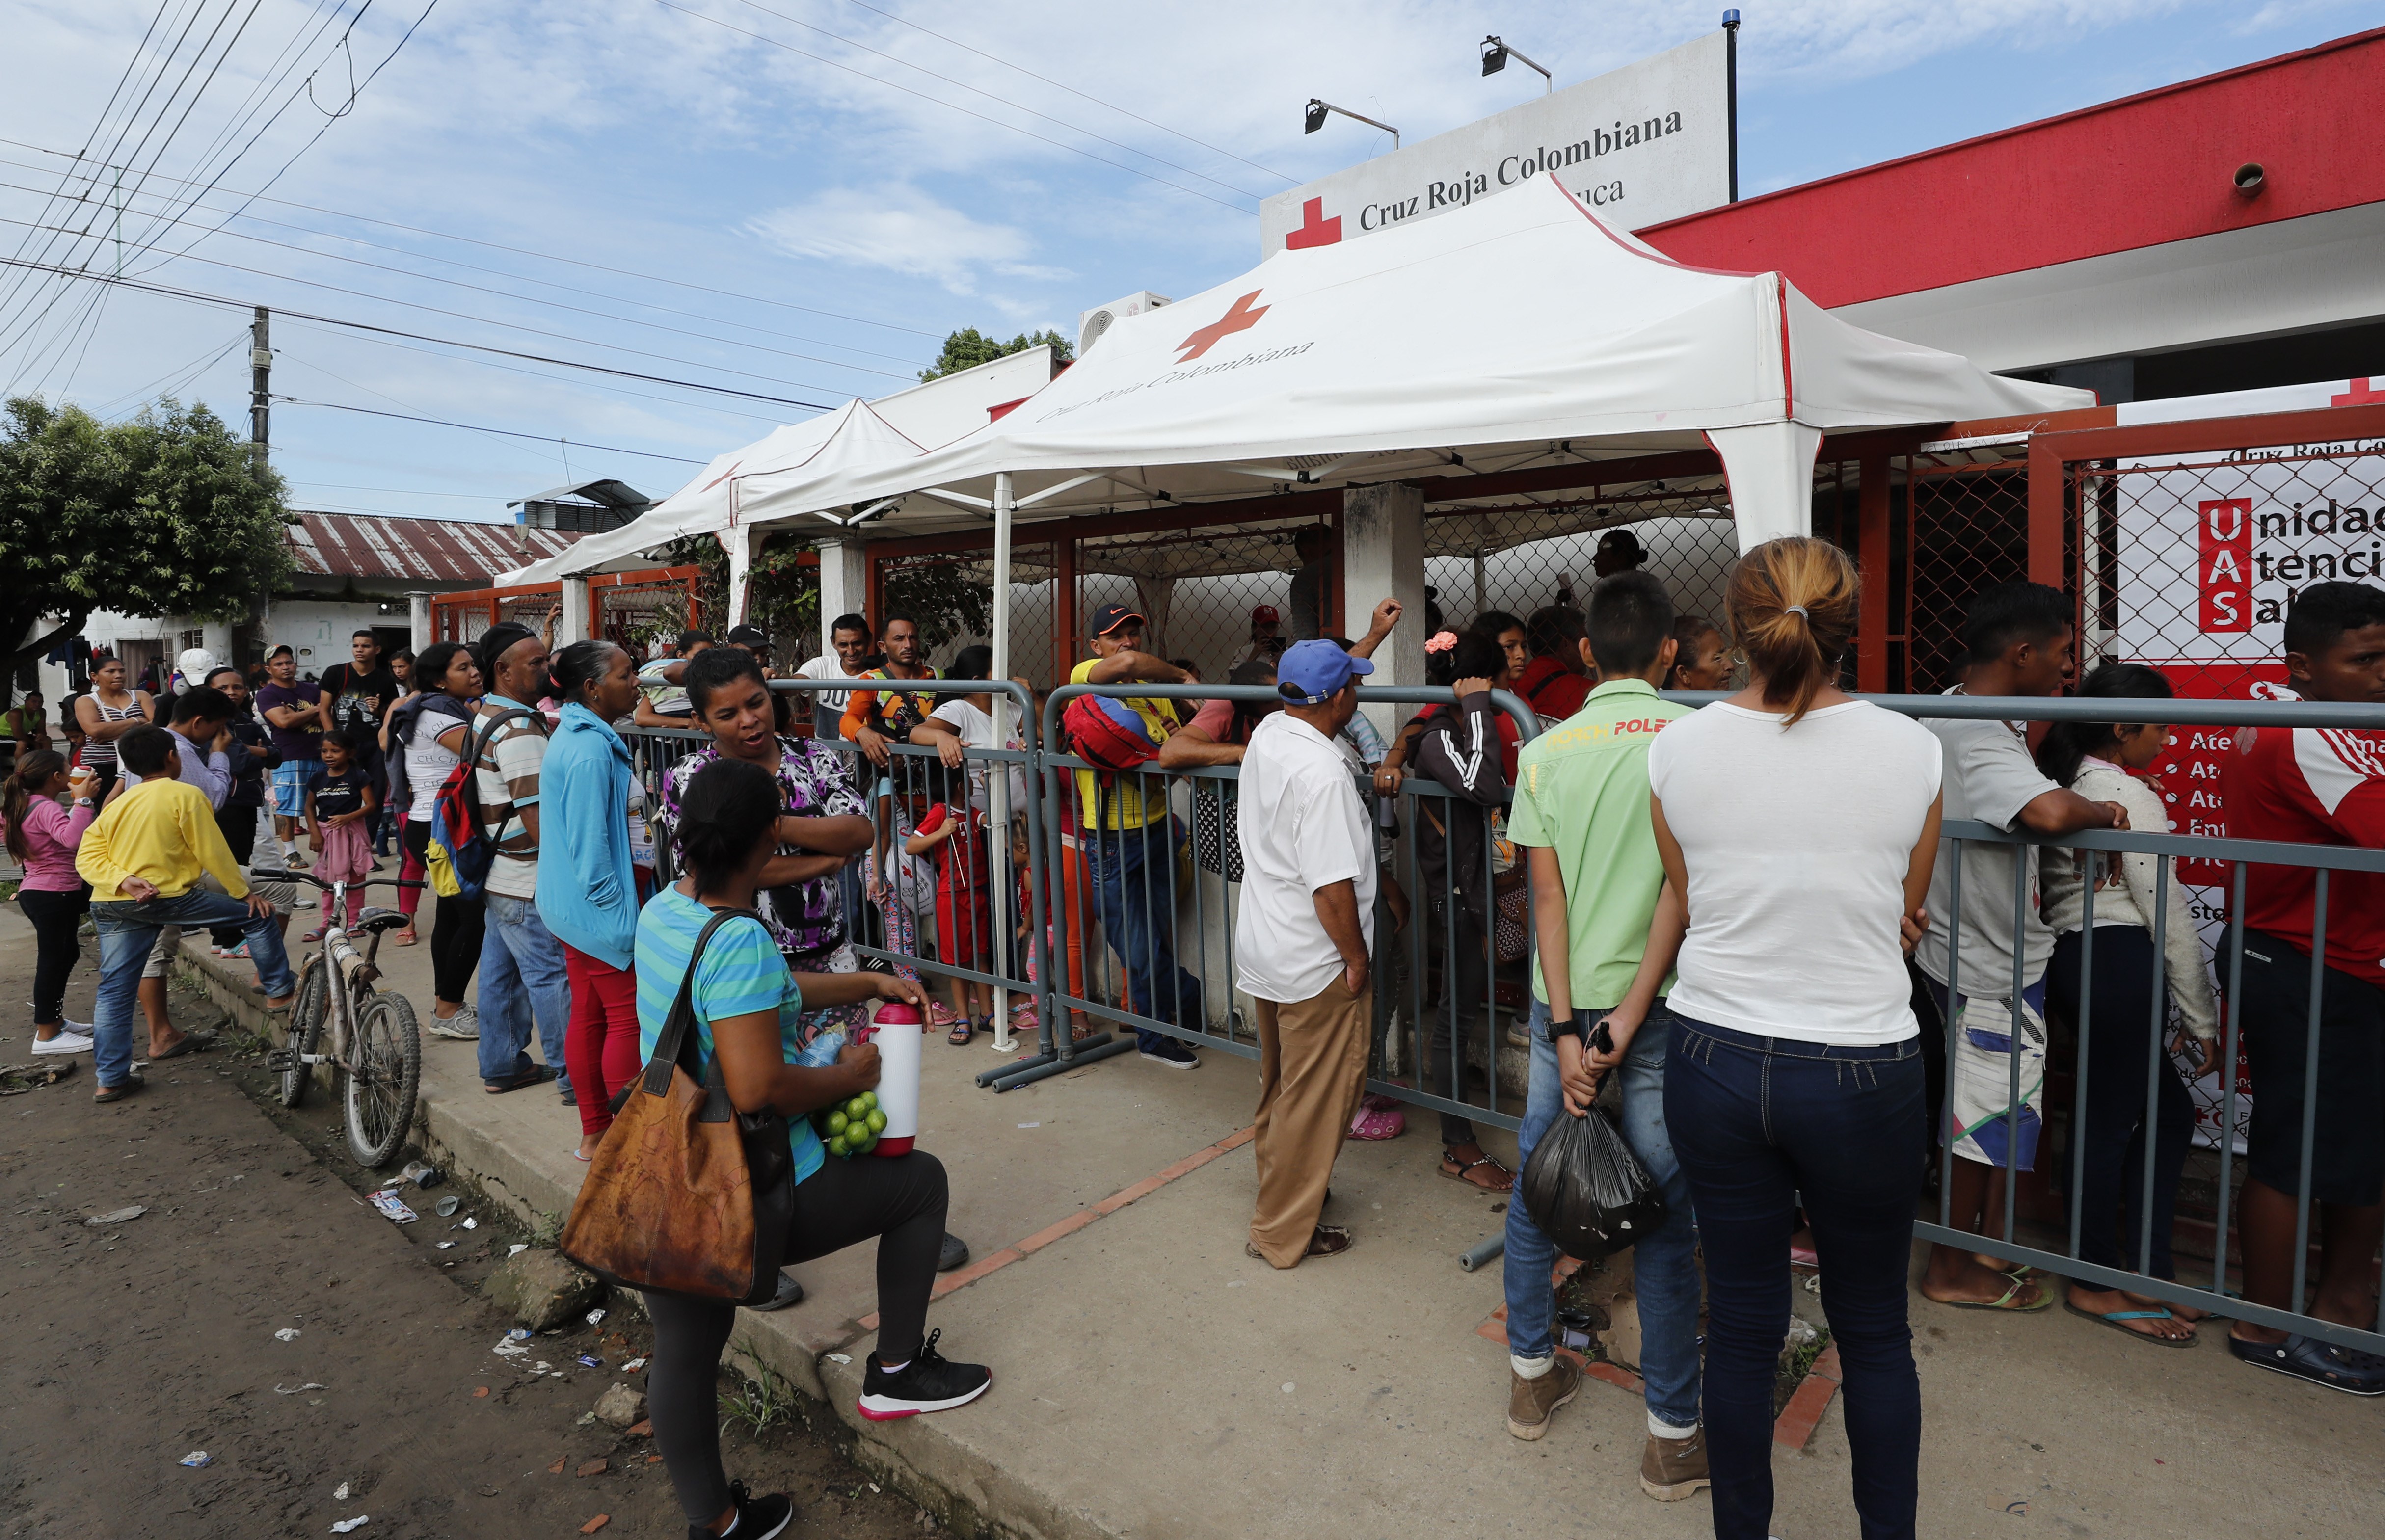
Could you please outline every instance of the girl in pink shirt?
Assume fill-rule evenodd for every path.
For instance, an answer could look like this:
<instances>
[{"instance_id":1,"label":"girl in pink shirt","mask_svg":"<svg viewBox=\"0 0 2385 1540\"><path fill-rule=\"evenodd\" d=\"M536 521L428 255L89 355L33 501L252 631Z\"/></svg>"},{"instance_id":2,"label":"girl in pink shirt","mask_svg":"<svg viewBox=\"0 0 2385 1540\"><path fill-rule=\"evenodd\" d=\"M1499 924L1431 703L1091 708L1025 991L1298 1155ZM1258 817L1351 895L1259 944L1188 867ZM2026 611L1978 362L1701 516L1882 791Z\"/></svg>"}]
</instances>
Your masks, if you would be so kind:
<instances>
[{"instance_id":1,"label":"girl in pink shirt","mask_svg":"<svg viewBox=\"0 0 2385 1540\"><path fill-rule=\"evenodd\" d=\"M36 931L38 946L34 994L35 1039L31 1051L38 1055L77 1053L92 1049L89 1024L68 1021L63 1014L65 986L80 956L79 930L90 893L75 869L77 847L95 814L96 776L81 768L69 776L64 757L53 751L39 748L19 756L14 772L0 787L0 829L8 853L23 871L17 901ZM72 808L61 807L58 798L71 791Z\"/></svg>"}]
</instances>

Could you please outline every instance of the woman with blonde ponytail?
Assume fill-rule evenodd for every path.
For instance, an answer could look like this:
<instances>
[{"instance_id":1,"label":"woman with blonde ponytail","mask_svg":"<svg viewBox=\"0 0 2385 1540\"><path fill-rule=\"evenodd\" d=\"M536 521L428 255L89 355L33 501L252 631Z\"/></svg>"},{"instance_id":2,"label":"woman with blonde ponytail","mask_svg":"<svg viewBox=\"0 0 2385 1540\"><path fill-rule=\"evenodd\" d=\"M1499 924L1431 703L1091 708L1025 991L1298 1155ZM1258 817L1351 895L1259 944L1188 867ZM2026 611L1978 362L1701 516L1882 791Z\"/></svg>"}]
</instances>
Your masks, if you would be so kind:
<instances>
[{"instance_id":1,"label":"woman with blonde ponytail","mask_svg":"<svg viewBox=\"0 0 2385 1540\"><path fill-rule=\"evenodd\" d=\"M1936 739L1911 721L1845 694L1835 682L1858 617L1861 581L1846 554L1826 541L1795 536L1768 541L1742 558L1728 590L1728 622L1747 660L1748 687L1667 727L1648 751L1654 828L1668 880L1686 910L1670 1008L1676 1022L1664 1076L1666 1120L1692 1194L1705 1257L1710 1309L1704 1404L1717 1540L1763 1540L1771 1510L1772 1387L1779 1343L1788 1326L1790 1242L1801 1198L1829 1285L1822 1298L1842 1362L1855 1504L1866 1540L1915 1534L1921 1407L1906 1318L1906 1273L1928 1143L1926 1080L1903 956L1927 924L1921 911L1939 840L1941 754Z\"/></svg>"}]
</instances>

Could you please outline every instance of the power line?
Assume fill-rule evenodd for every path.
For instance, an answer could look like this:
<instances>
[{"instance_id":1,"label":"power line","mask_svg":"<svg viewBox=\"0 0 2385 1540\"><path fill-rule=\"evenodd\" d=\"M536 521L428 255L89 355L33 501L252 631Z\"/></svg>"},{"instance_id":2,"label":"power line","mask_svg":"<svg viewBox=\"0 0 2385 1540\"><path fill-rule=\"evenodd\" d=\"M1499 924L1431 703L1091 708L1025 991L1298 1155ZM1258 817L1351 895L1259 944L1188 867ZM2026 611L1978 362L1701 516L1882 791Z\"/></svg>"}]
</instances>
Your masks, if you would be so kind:
<instances>
[{"instance_id":1,"label":"power line","mask_svg":"<svg viewBox=\"0 0 2385 1540\"><path fill-rule=\"evenodd\" d=\"M409 339L613 376L819 411L834 410L827 404L621 369L616 367L437 337L353 320L275 307L276 314L357 330ZM0 258L0 266L34 267L70 278L184 300L245 310L255 309L254 303L144 280L29 262L16 258Z\"/></svg>"},{"instance_id":2,"label":"power line","mask_svg":"<svg viewBox=\"0 0 2385 1540\"><path fill-rule=\"evenodd\" d=\"M831 366L875 374L909 382L916 378L911 374L882 370L868 366L793 351L618 315L557 301L522 294L506 290L418 271L334 252L329 252L300 244L241 231L229 230L219 225L210 229L203 235L221 234L229 238L265 245L306 255L345 263L422 281L443 284L519 302L541 305L629 325L647 328L730 346L740 347L786 357L823 363ZM157 214L156 220L169 225L195 225L200 222ZM180 252L168 254L164 262L188 256L192 247L198 243L195 240ZM0 180L0 189L33 192L39 190ZM160 250L157 245L144 243L140 249L145 252ZM323 236L324 239L352 241L349 237ZM162 261L143 271L152 271L164 265ZM14 223L21 222L0 216L0 221ZM211 259L190 256L191 260L206 261ZM358 242L355 243L368 245L373 243Z\"/></svg>"},{"instance_id":3,"label":"power line","mask_svg":"<svg viewBox=\"0 0 2385 1540\"><path fill-rule=\"evenodd\" d=\"M862 0L849 0L852 4L955 47L1174 136L1289 182L1297 182L1299 179L1195 137L1042 74Z\"/></svg>"},{"instance_id":4,"label":"power line","mask_svg":"<svg viewBox=\"0 0 2385 1540\"><path fill-rule=\"evenodd\" d=\"M558 435L541 435L342 404L306 401L294 397L276 395L273 400L289 405L316 407L399 419L500 436L522 439L542 443L560 443L601 452L630 454L697 466L707 465L709 461L565 439ZM359 488L351 490L385 491L392 489Z\"/></svg>"},{"instance_id":5,"label":"power line","mask_svg":"<svg viewBox=\"0 0 2385 1540\"><path fill-rule=\"evenodd\" d=\"M707 23L828 66L964 115L1217 205L1239 214L1250 215L1250 210L1175 181L959 105L943 100L836 60L680 5L676 0L656 0L656 4Z\"/></svg>"},{"instance_id":6,"label":"power line","mask_svg":"<svg viewBox=\"0 0 2385 1540\"><path fill-rule=\"evenodd\" d=\"M261 194L248 194L256 201L344 219L619 276L706 292L750 304L764 304L940 340L943 334L926 329L804 305L767 296L745 293L662 275L650 274L536 250ZM69 153L31 142L0 136L1 143L56 157L72 159ZM157 180L182 181L179 179L160 176Z\"/></svg>"},{"instance_id":7,"label":"power line","mask_svg":"<svg viewBox=\"0 0 2385 1540\"><path fill-rule=\"evenodd\" d=\"M724 373L790 387L834 392L833 388L784 380L772 377L727 366L668 355L561 331L498 319L303 278L289 274L185 254L178 259L222 267L230 270L318 289L345 295L517 331L593 346L638 357L698 368L713 368ZM141 280L84 272L71 269L73 276L129 283ZM19 222L0 216L0 223ZM456 343L460 346L476 346L480 344ZM344 325L363 325L359 323L340 322ZM411 337L414 333L398 332Z\"/></svg>"}]
</instances>

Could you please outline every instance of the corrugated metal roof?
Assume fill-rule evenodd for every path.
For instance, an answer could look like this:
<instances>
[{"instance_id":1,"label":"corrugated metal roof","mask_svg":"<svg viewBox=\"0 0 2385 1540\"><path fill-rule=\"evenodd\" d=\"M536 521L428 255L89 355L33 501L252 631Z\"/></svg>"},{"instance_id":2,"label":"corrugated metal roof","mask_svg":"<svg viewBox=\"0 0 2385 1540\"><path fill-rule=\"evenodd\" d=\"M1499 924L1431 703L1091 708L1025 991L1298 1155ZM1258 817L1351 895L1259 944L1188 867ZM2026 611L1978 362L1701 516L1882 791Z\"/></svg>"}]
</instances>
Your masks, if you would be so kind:
<instances>
[{"instance_id":1,"label":"corrugated metal roof","mask_svg":"<svg viewBox=\"0 0 2385 1540\"><path fill-rule=\"evenodd\" d=\"M565 551L581 537L575 533L519 528L516 525L295 511L296 523L286 527L298 572L302 575L391 578L487 586L496 575Z\"/></svg>"}]
</instances>

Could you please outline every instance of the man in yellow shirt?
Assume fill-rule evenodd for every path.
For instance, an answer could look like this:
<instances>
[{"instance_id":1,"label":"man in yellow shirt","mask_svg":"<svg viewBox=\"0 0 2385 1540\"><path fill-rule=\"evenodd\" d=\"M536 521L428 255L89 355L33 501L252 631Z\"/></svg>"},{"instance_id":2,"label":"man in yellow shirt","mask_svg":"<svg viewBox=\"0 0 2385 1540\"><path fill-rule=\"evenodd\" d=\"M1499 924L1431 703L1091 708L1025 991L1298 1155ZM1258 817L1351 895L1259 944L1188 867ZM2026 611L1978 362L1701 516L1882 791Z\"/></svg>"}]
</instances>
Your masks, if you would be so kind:
<instances>
[{"instance_id":1,"label":"man in yellow shirt","mask_svg":"<svg viewBox=\"0 0 2385 1540\"><path fill-rule=\"evenodd\" d=\"M286 1008L294 987L273 903L251 892L216 822L209 798L196 787L181 780L177 739L164 728L144 725L124 734L118 745L121 767L143 781L119 796L84 834L77 853L77 871L93 888L92 910L100 944L102 975L94 1014L95 1101L110 1103L141 1089L144 1081L131 1070L131 1016L142 969L163 926L236 926L243 931L270 1009ZM221 886L220 894L200 886L210 876Z\"/></svg>"},{"instance_id":2,"label":"man in yellow shirt","mask_svg":"<svg viewBox=\"0 0 2385 1540\"><path fill-rule=\"evenodd\" d=\"M1104 787L1093 771L1078 771L1080 845L1091 876L1104 933L1125 962L1130 1008L1156 1020L1201 1032L1205 1026L1200 982L1174 958L1176 838L1162 775L1118 773ZM1095 612L1091 630L1091 657L1073 667L1070 683L1104 685L1136 683L1185 684L1194 682L1186 671L1143 651L1144 617L1123 605L1108 605ZM1172 1036L1138 1028L1139 1054L1167 1069L1191 1070L1201 1062L1194 1050ZM1128 698L1123 703L1138 714L1152 742L1162 743L1181 726L1173 702L1161 699Z\"/></svg>"}]
</instances>

